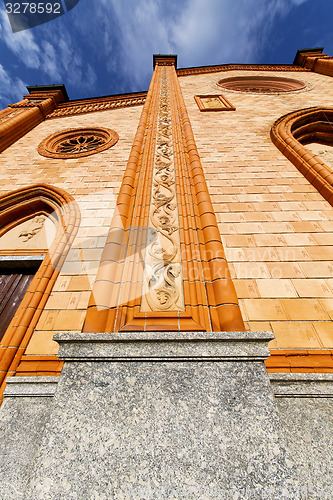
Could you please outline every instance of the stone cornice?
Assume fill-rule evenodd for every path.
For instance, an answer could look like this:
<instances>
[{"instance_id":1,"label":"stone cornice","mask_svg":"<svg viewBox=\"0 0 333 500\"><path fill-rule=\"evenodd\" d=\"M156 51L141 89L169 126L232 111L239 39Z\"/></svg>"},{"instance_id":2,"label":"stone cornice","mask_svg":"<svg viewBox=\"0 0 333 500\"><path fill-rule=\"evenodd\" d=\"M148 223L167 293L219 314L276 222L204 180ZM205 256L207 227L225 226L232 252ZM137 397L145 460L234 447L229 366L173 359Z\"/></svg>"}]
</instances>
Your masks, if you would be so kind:
<instances>
[{"instance_id":1,"label":"stone cornice","mask_svg":"<svg viewBox=\"0 0 333 500\"><path fill-rule=\"evenodd\" d=\"M258 65L235 64L224 64L226 65L207 66L187 68L181 68L177 69L177 76L185 76L201 74L235 70L252 71L281 71L285 72L292 71L300 72L309 71L308 69L295 66L291 65L264 65L256 64Z\"/></svg>"},{"instance_id":2,"label":"stone cornice","mask_svg":"<svg viewBox=\"0 0 333 500\"><path fill-rule=\"evenodd\" d=\"M84 99L75 101L71 101L67 103L60 104L56 110L47 117L47 119L84 114L94 112L140 105L144 104L148 92L140 92L138 93L119 95Z\"/></svg>"}]
</instances>

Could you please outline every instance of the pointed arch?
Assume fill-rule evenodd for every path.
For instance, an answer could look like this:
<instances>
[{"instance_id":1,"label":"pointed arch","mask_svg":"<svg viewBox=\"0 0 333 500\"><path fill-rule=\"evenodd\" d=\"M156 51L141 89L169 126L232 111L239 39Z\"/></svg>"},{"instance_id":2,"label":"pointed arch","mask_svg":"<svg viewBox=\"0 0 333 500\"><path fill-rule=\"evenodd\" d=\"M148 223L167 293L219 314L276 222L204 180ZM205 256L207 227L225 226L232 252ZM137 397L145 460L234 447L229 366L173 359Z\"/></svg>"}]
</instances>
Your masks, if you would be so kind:
<instances>
[{"instance_id":1,"label":"pointed arch","mask_svg":"<svg viewBox=\"0 0 333 500\"><path fill-rule=\"evenodd\" d=\"M80 219L79 209L73 197L61 189L45 184L38 184L14 191L0 197L0 237L15 226L39 214L50 215L57 221L56 235L44 259L32 281L15 315L5 333L0 346L0 399L2 396L5 385L5 380L8 375L14 375L17 367L26 348L41 314L79 227Z\"/></svg>"},{"instance_id":2,"label":"pointed arch","mask_svg":"<svg viewBox=\"0 0 333 500\"><path fill-rule=\"evenodd\" d=\"M333 108L314 107L300 110L284 115L275 122L271 130L271 138L273 142L278 148L297 168L333 207L333 171L323 162L309 150L304 146L312 142L318 142L331 145L333 144Z\"/></svg>"}]
</instances>

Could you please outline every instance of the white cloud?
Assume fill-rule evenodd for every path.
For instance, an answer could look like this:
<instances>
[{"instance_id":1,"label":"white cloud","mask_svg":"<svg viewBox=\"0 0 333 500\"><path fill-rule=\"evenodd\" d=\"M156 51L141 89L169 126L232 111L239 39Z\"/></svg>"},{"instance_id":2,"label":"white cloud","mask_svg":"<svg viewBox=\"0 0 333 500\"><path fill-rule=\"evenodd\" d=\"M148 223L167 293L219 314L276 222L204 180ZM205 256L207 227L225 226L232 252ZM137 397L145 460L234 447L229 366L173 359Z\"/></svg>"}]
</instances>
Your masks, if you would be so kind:
<instances>
[{"instance_id":1,"label":"white cloud","mask_svg":"<svg viewBox=\"0 0 333 500\"><path fill-rule=\"evenodd\" d=\"M255 60L260 53L264 43L268 43L268 35L275 19L279 15L284 16L294 7L309 0L188 0L178 4L173 0L166 2L159 0L138 0L134 3L130 0L100 0L99 15L108 17L112 15L104 36L106 46L112 36L112 31L115 25L120 33L118 42L122 55L122 65L135 81L140 82L151 68L153 53L177 53L180 67L204 64L217 64L230 61L250 62ZM105 46L105 51L110 50Z\"/></svg>"},{"instance_id":2,"label":"white cloud","mask_svg":"<svg viewBox=\"0 0 333 500\"><path fill-rule=\"evenodd\" d=\"M27 93L26 86L22 80L18 78L12 78L10 74L9 74L0 63L0 93L2 104L1 109L8 106L8 104L17 102L22 100L23 95Z\"/></svg>"},{"instance_id":3,"label":"white cloud","mask_svg":"<svg viewBox=\"0 0 333 500\"><path fill-rule=\"evenodd\" d=\"M270 31L277 16L282 16L309 0L182 0L98 0L90 3L81 2L76 9L56 20L32 29L13 34L5 11L0 8L0 36L19 62L29 69L37 70L45 82L55 83L57 80L92 93L97 80L96 69L107 78L111 74L117 73L136 90L146 88L152 72L152 53L177 53L179 66L193 66L207 64L220 64L228 62L252 62L258 59L269 39Z\"/></svg>"},{"instance_id":4,"label":"white cloud","mask_svg":"<svg viewBox=\"0 0 333 500\"><path fill-rule=\"evenodd\" d=\"M40 67L40 49L36 43L33 35L31 31L27 30L16 33L13 33L6 12L2 9L0 9L0 17L1 21L0 28L0 36L7 46L18 58L27 67L36 69Z\"/></svg>"},{"instance_id":5,"label":"white cloud","mask_svg":"<svg viewBox=\"0 0 333 500\"><path fill-rule=\"evenodd\" d=\"M58 65L58 60L56 52L53 46L47 40L42 43L43 50L41 56L41 67L45 73L46 73L53 79L59 80L61 77L60 71Z\"/></svg>"}]
</instances>

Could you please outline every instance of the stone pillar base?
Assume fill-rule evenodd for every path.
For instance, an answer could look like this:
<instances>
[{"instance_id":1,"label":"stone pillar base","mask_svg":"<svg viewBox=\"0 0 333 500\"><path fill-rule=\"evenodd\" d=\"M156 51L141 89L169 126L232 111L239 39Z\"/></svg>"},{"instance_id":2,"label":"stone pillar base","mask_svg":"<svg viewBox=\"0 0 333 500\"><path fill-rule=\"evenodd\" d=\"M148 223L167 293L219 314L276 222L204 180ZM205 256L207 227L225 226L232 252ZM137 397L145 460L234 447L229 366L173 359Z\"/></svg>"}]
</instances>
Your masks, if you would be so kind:
<instances>
[{"instance_id":1,"label":"stone pillar base","mask_svg":"<svg viewBox=\"0 0 333 500\"><path fill-rule=\"evenodd\" d=\"M263 332L185 332L181 333L153 332L122 334L58 334L55 338L60 344L60 358L65 361L50 419L47 425L33 474L24 498L63 499L177 499L299 499L298 487L293 464L288 458L264 363L268 353L267 342L272 339L272 334Z\"/></svg>"}]
</instances>

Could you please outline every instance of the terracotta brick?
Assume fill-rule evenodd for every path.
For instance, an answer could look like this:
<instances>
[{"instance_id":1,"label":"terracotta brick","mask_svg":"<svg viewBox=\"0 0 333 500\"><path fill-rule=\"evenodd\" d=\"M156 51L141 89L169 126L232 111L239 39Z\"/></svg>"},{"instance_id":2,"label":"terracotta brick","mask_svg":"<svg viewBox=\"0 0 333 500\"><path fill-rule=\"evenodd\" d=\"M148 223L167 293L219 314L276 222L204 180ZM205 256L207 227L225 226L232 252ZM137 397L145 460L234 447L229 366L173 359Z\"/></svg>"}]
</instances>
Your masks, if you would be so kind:
<instances>
[{"instance_id":1,"label":"terracotta brick","mask_svg":"<svg viewBox=\"0 0 333 500\"><path fill-rule=\"evenodd\" d=\"M79 275L71 277L69 285L67 289L69 291L77 291L90 290L90 283L87 275Z\"/></svg>"},{"instance_id":2,"label":"terracotta brick","mask_svg":"<svg viewBox=\"0 0 333 500\"><path fill-rule=\"evenodd\" d=\"M285 279L257 279L256 283L259 293L262 298L285 297L297 297L297 293L293 285L291 280Z\"/></svg>"},{"instance_id":3,"label":"terracotta brick","mask_svg":"<svg viewBox=\"0 0 333 500\"><path fill-rule=\"evenodd\" d=\"M54 329L60 331L77 330L81 330L86 312L78 310L61 310L58 314L54 325Z\"/></svg>"},{"instance_id":4,"label":"terracotta brick","mask_svg":"<svg viewBox=\"0 0 333 500\"><path fill-rule=\"evenodd\" d=\"M333 277L333 264L330 262L322 262L316 261L318 262L303 262L299 264L301 268L306 277L311 278L326 278Z\"/></svg>"},{"instance_id":5,"label":"terracotta brick","mask_svg":"<svg viewBox=\"0 0 333 500\"><path fill-rule=\"evenodd\" d=\"M326 280L322 279L293 279L292 283L297 292L300 297L329 297L333 296L333 291Z\"/></svg>"},{"instance_id":6,"label":"terracotta brick","mask_svg":"<svg viewBox=\"0 0 333 500\"><path fill-rule=\"evenodd\" d=\"M281 300L275 299L263 299L244 299L244 303L247 314L250 321L264 321L285 320L289 319L285 311Z\"/></svg>"},{"instance_id":7,"label":"terracotta brick","mask_svg":"<svg viewBox=\"0 0 333 500\"><path fill-rule=\"evenodd\" d=\"M331 295L331 298L322 298L319 300L322 306L332 320L333 318L333 298Z\"/></svg>"},{"instance_id":8,"label":"terracotta brick","mask_svg":"<svg viewBox=\"0 0 333 500\"><path fill-rule=\"evenodd\" d=\"M253 279L266 278L270 278L270 274L266 263L260 262L234 262L233 267L237 278L242 279Z\"/></svg>"},{"instance_id":9,"label":"terracotta brick","mask_svg":"<svg viewBox=\"0 0 333 500\"><path fill-rule=\"evenodd\" d=\"M319 300L311 299L307 299L281 299L284 308L290 320L307 321L305 320L316 321L329 320L329 315L326 313Z\"/></svg>"},{"instance_id":10,"label":"terracotta brick","mask_svg":"<svg viewBox=\"0 0 333 500\"><path fill-rule=\"evenodd\" d=\"M311 323L299 322L273 322L271 323L274 335L275 335L275 347L284 349L295 348L321 348L321 343L315 329Z\"/></svg>"},{"instance_id":11,"label":"terracotta brick","mask_svg":"<svg viewBox=\"0 0 333 500\"><path fill-rule=\"evenodd\" d=\"M314 261L318 260L322 261L333 261L333 246L312 246L307 249L307 250L311 257Z\"/></svg>"},{"instance_id":12,"label":"terracotta brick","mask_svg":"<svg viewBox=\"0 0 333 500\"><path fill-rule=\"evenodd\" d=\"M277 262L273 263L267 262L266 265L270 273L271 277L275 279L290 278L301 278L305 276L299 264L290 262Z\"/></svg>"},{"instance_id":13,"label":"terracotta brick","mask_svg":"<svg viewBox=\"0 0 333 500\"><path fill-rule=\"evenodd\" d=\"M54 331L35 331L33 336L29 343L25 352L26 355L57 355L59 348L58 342L53 341Z\"/></svg>"},{"instance_id":14,"label":"terracotta brick","mask_svg":"<svg viewBox=\"0 0 333 500\"><path fill-rule=\"evenodd\" d=\"M259 297L259 295L255 280L249 279L235 279L234 282L235 287L238 298L254 298Z\"/></svg>"}]
</instances>

